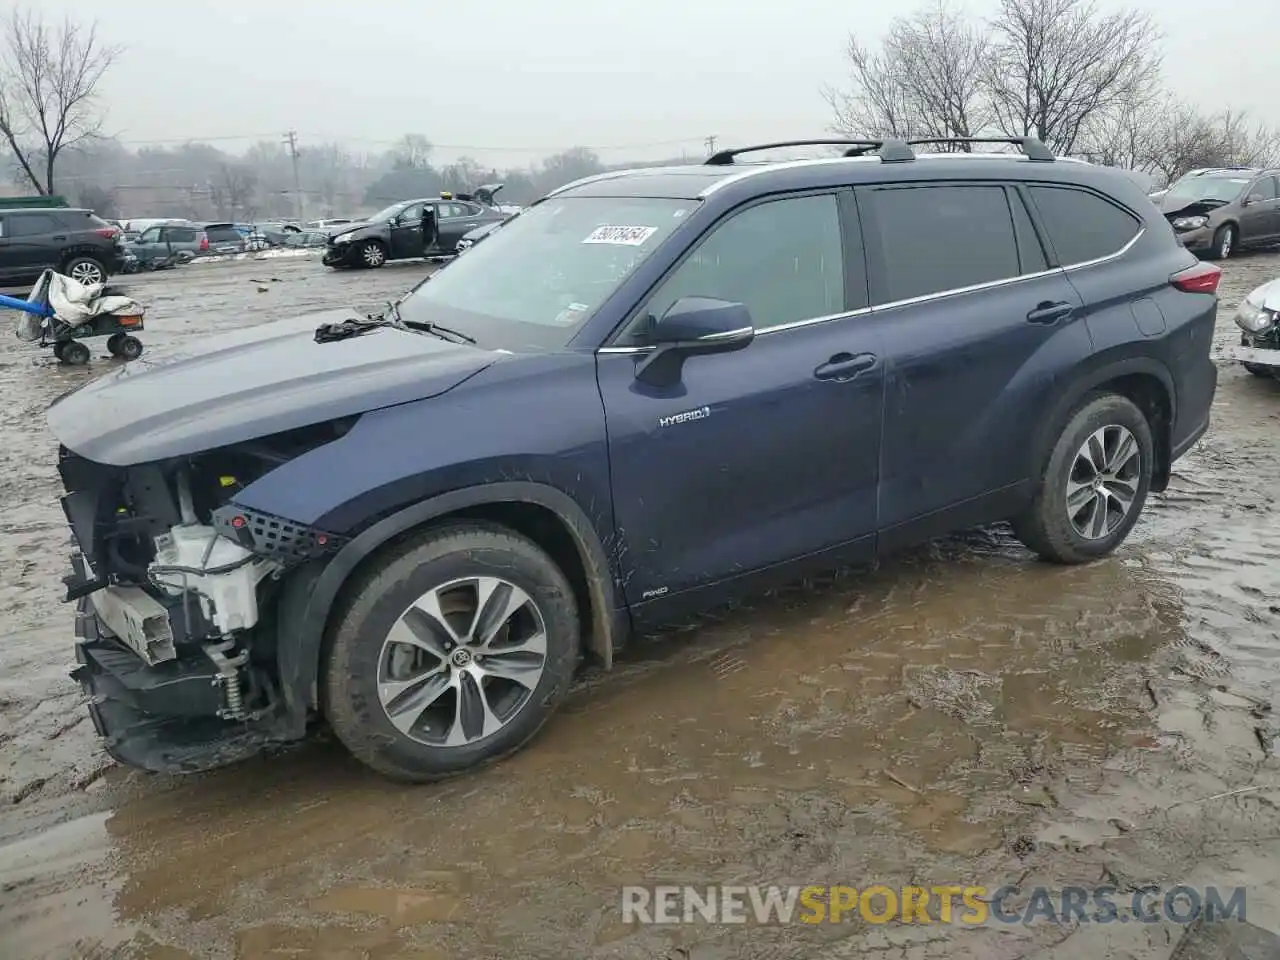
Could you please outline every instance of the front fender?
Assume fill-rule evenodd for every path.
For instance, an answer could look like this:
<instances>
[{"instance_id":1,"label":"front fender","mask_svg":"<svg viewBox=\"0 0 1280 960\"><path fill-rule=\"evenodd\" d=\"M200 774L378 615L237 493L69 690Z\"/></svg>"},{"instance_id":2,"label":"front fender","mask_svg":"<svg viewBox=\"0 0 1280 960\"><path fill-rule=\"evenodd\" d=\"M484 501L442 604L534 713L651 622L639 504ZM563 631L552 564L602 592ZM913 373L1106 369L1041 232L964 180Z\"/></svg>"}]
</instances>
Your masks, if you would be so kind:
<instances>
[{"instance_id":1,"label":"front fender","mask_svg":"<svg viewBox=\"0 0 1280 960\"><path fill-rule=\"evenodd\" d=\"M341 590L362 561L398 535L464 509L485 504L519 502L535 504L553 512L571 533L584 567L591 596L593 650L607 668L612 664L612 653L630 627L626 612L617 602L619 594L609 556L585 512L568 495L547 485L527 482L501 482L451 491L413 504L381 520L360 533L327 562L317 561L295 572L286 583L279 607L277 659L284 700L296 736L303 732L309 708L318 704L317 684L326 625Z\"/></svg>"}]
</instances>

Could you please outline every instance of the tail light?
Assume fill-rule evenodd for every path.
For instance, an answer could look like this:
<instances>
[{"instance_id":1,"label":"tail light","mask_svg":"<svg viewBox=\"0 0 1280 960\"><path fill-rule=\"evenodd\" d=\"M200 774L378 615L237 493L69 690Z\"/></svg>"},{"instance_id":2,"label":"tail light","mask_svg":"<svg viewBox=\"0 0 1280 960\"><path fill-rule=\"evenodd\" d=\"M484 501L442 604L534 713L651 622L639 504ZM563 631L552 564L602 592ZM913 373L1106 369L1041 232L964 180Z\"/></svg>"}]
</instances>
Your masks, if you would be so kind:
<instances>
[{"instance_id":1,"label":"tail light","mask_svg":"<svg viewBox=\"0 0 1280 960\"><path fill-rule=\"evenodd\" d=\"M201 232L198 237L198 249L202 252L208 251L209 245L207 234Z\"/></svg>"},{"instance_id":2,"label":"tail light","mask_svg":"<svg viewBox=\"0 0 1280 960\"><path fill-rule=\"evenodd\" d=\"M94 233L109 240L115 239L119 232L115 228L105 227L105 228L94 229Z\"/></svg>"},{"instance_id":3,"label":"tail light","mask_svg":"<svg viewBox=\"0 0 1280 960\"><path fill-rule=\"evenodd\" d=\"M1216 293L1220 280L1222 272L1218 266L1210 263L1200 263L1171 275L1170 283L1176 288L1184 292L1193 293Z\"/></svg>"}]
</instances>

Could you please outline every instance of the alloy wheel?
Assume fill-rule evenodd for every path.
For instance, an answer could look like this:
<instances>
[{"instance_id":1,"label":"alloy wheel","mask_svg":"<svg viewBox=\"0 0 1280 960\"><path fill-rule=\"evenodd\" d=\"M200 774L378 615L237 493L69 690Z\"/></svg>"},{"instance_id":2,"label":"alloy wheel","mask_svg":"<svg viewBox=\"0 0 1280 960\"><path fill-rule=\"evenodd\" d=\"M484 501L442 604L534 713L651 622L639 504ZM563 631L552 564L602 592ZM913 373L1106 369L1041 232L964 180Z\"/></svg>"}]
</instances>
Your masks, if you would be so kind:
<instances>
[{"instance_id":1,"label":"alloy wheel","mask_svg":"<svg viewBox=\"0 0 1280 960\"><path fill-rule=\"evenodd\" d=\"M70 273L71 278L84 285L90 285L102 282L104 278L101 269L95 264L83 260L73 266Z\"/></svg>"},{"instance_id":2,"label":"alloy wheel","mask_svg":"<svg viewBox=\"0 0 1280 960\"><path fill-rule=\"evenodd\" d=\"M385 259L385 255L382 248L374 244L370 244L363 249L363 258L366 264L371 267L376 267L381 265Z\"/></svg>"},{"instance_id":3,"label":"alloy wheel","mask_svg":"<svg viewBox=\"0 0 1280 960\"><path fill-rule=\"evenodd\" d=\"M1072 527L1078 535L1087 540L1102 539L1114 532L1127 518L1137 497L1142 467L1140 447L1132 432L1124 426L1110 425L1094 431L1079 449L1074 457L1066 488L1066 512Z\"/></svg>"},{"instance_id":4,"label":"alloy wheel","mask_svg":"<svg viewBox=\"0 0 1280 960\"><path fill-rule=\"evenodd\" d=\"M546 620L533 599L517 585L498 577L474 577L450 581L425 593L402 613L385 638L378 660L377 692L385 715L402 734L433 747L457 747L471 744L497 733L521 711L537 687L547 663Z\"/></svg>"}]
</instances>

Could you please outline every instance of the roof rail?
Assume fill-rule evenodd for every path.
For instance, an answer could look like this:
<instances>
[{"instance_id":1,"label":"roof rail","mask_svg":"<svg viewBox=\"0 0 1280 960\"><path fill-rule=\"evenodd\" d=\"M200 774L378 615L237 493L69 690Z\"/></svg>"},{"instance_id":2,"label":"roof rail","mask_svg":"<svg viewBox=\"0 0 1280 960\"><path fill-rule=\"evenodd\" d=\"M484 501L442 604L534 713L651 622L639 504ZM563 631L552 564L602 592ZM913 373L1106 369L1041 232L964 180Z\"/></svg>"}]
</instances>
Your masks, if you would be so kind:
<instances>
[{"instance_id":1,"label":"roof rail","mask_svg":"<svg viewBox=\"0 0 1280 960\"><path fill-rule=\"evenodd\" d=\"M931 144L979 144L984 143L1017 145L1028 159L1036 161L1053 161L1057 158L1041 141L1034 137L1025 136L1021 137L953 137L917 138L906 141L908 145Z\"/></svg>"},{"instance_id":2,"label":"roof rail","mask_svg":"<svg viewBox=\"0 0 1280 960\"><path fill-rule=\"evenodd\" d=\"M914 155L903 141L894 139L879 140L837 138L833 139L812 139L772 142L724 150L714 153L704 161L704 165L733 165L736 157L743 154L774 149L807 146L840 146L848 148L842 153L844 157L861 156L872 153L878 153L882 160L901 160L914 159Z\"/></svg>"}]
</instances>

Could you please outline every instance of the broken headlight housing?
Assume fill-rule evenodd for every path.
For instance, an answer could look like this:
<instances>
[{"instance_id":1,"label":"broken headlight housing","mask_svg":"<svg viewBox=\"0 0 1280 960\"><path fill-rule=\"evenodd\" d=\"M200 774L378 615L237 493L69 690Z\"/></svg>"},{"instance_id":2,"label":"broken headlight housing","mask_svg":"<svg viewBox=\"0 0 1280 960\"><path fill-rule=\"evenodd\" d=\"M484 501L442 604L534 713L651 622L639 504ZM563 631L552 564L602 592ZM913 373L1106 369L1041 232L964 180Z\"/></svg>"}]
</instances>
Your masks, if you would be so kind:
<instances>
[{"instance_id":1,"label":"broken headlight housing","mask_svg":"<svg viewBox=\"0 0 1280 960\"><path fill-rule=\"evenodd\" d=\"M1275 326L1277 319L1276 313L1246 299L1240 305L1235 316L1235 322L1242 329L1252 334L1261 334Z\"/></svg>"}]
</instances>

